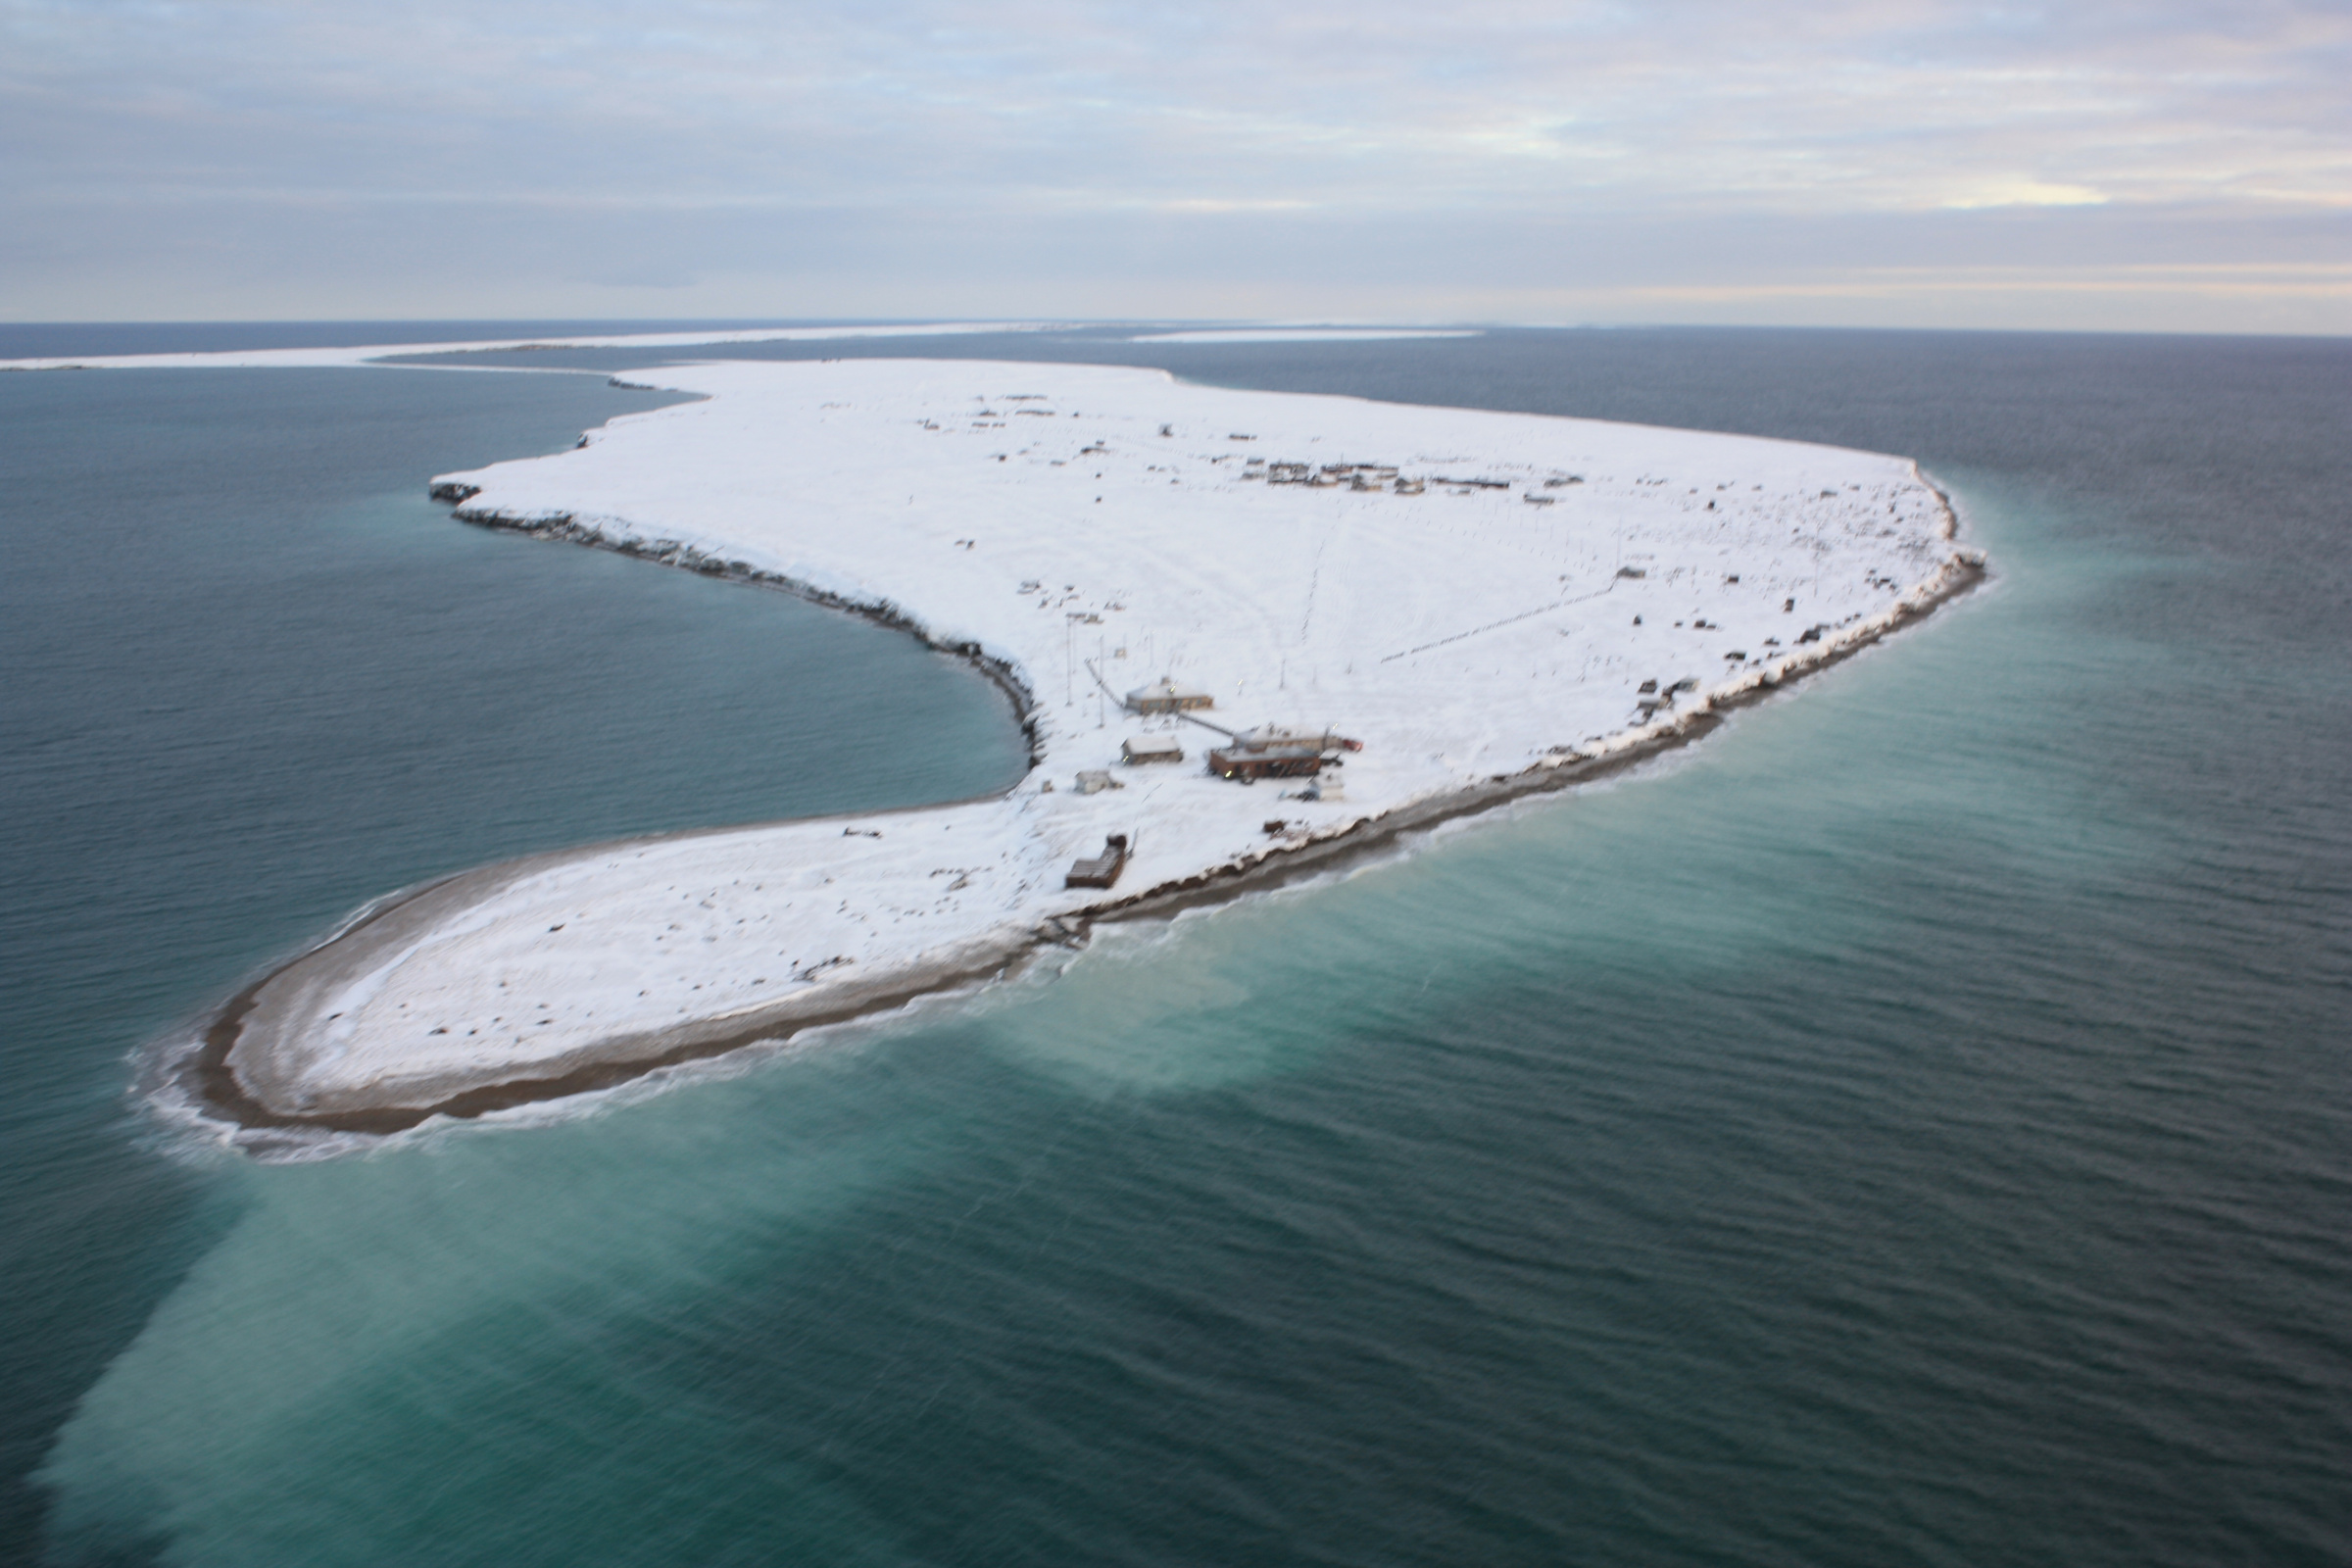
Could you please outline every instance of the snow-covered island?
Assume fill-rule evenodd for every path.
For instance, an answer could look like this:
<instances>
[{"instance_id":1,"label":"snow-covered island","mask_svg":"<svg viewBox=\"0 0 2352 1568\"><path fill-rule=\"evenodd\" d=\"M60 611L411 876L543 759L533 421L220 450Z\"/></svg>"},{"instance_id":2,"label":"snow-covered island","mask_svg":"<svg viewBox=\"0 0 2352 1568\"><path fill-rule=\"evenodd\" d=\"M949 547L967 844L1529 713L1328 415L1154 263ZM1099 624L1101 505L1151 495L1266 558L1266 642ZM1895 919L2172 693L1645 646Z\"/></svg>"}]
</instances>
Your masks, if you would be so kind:
<instances>
[{"instance_id":1,"label":"snow-covered island","mask_svg":"<svg viewBox=\"0 0 2352 1568\"><path fill-rule=\"evenodd\" d=\"M632 375L707 399L612 421L572 452L437 479L464 519L612 548L715 574L763 580L896 622L989 665L1022 702L1036 762L1005 796L912 811L818 819L608 844L482 868L389 901L236 998L212 1025L190 1072L211 1110L246 1125L388 1130L576 1092L1003 973L1042 943L1076 941L1094 919L1153 913L1241 889L1512 794L1584 779L1702 732L1718 711L1854 649L1975 580L1982 558L1956 543L1951 509L1906 460L1722 434L1189 386L1155 370L972 361L710 364ZM1311 757L1319 774L1244 783L1211 774L1207 754L1251 755L1199 719ZM1125 695L1169 679L1214 701L1191 716L1130 710ZM1074 861L1101 856L1112 834L1130 851L1109 888L1068 885ZM1173 742L1182 761L1128 761Z\"/></svg>"}]
</instances>

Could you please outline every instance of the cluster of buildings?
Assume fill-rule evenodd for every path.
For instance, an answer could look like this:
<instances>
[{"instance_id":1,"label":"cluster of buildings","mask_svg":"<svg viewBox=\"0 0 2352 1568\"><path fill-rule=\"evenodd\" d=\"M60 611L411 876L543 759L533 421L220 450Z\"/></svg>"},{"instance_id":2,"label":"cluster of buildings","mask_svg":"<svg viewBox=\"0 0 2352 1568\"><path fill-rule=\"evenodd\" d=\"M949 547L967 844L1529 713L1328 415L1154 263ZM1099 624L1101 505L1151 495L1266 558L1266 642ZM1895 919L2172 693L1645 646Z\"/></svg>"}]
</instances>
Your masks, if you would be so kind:
<instances>
[{"instance_id":1,"label":"cluster of buildings","mask_svg":"<svg viewBox=\"0 0 2352 1568\"><path fill-rule=\"evenodd\" d=\"M1274 462L1251 459L1241 476L1246 479L1262 477L1269 485L1300 485L1312 488L1348 488L1358 493L1391 490L1399 495L1416 495L1424 492L1427 482L1420 478L1402 478L1396 466L1375 464L1311 466L1303 463Z\"/></svg>"},{"instance_id":2,"label":"cluster of buildings","mask_svg":"<svg viewBox=\"0 0 2352 1568\"><path fill-rule=\"evenodd\" d=\"M1343 753L1362 751L1362 742L1331 730L1305 733L1268 724L1247 732L1236 732L1198 715L1215 706L1211 694L1168 677L1127 693L1121 706L1137 715L1178 717L1224 736L1224 743L1207 751L1207 770L1217 777L1249 784L1262 778L1311 779L1302 799L1329 801L1343 798L1340 780L1325 771L1338 766ZM1111 835L1101 855L1074 862L1064 882L1070 888L1108 888L1115 882L1130 853L1126 835ZM1121 743L1121 760L1130 766L1180 763L1186 759L1182 744L1171 734L1130 736ZM1076 787L1085 795L1122 787L1105 768L1079 772Z\"/></svg>"}]
</instances>

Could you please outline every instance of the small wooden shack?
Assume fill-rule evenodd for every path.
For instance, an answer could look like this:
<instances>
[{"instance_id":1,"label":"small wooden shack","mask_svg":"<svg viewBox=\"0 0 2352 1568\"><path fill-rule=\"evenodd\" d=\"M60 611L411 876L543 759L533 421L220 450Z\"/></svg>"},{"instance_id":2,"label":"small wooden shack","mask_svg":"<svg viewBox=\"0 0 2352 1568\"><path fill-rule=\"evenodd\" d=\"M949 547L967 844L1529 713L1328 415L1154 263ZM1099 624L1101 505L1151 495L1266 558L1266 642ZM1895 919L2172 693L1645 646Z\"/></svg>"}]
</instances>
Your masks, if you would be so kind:
<instances>
[{"instance_id":1,"label":"small wooden shack","mask_svg":"<svg viewBox=\"0 0 2352 1568\"><path fill-rule=\"evenodd\" d=\"M1131 711L1146 714L1161 714L1213 708L1215 699L1204 691L1175 682L1171 677L1163 677L1162 681L1129 692L1123 702Z\"/></svg>"},{"instance_id":2,"label":"small wooden shack","mask_svg":"<svg viewBox=\"0 0 2352 1568\"><path fill-rule=\"evenodd\" d=\"M1210 772L1226 779L1252 780L1263 777L1312 777L1320 772L1324 760L1321 751L1305 746L1275 746L1256 749L1237 748L1209 752L1208 761Z\"/></svg>"},{"instance_id":3,"label":"small wooden shack","mask_svg":"<svg viewBox=\"0 0 2352 1568\"><path fill-rule=\"evenodd\" d=\"M1171 736L1141 736L1127 738L1122 744L1122 760L1130 764L1180 762L1185 759L1181 745Z\"/></svg>"},{"instance_id":4,"label":"small wooden shack","mask_svg":"<svg viewBox=\"0 0 2352 1568\"><path fill-rule=\"evenodd\" d=\"M1108 889L1117 881L1129 853L1129 840L1126 834L1106 835L1104 850L1098 858L1076 859L1065 878L1065 888Z\"/></svg>"}]
</instances>

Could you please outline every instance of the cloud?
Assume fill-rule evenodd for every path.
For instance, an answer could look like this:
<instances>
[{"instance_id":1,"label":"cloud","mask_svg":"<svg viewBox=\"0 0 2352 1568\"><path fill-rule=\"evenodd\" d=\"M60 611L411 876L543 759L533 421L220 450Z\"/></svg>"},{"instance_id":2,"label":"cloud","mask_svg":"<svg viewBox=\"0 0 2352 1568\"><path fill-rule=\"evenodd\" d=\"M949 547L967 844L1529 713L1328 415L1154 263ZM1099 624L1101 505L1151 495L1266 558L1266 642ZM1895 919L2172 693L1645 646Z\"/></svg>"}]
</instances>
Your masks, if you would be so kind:
<instances>
[{"instance_id":1,"label":"cloud","mask_svg":"<svg viewBox=\"0 0 2352 1568\"><path fill-rule=\"evenodd\" d=\"M1093 268L1107 291L1173 237L1231 235L1236 220L1262 219L1251 289L1311 289L1294 218L1376 242L1397 281L1433 275L1471 293L1494 281L1489 264L1447 236L1668 221L1718 246L1762 227L1818 235L1815 266L1846 265L1834 234L1859 217L2041 209L2210 215L2215 238L2279 214L2342 215L2352 180L2344 80L2352 78L2352 19L2334 4L2106 2L2026 10L1919 0L1830 0L1796 9L1715 3L1211 3L1166 9L1067 0L878 0L862 5L520 0L491 8L433 0L376 9L324 0L186 0L143 5L0 0L0 206L18 260L54 267L10 274L0 311L87 310L93 276L123 277L122 304L176 296L187 314L227 308L220 282L183 253L299 252L307 299L368 274L371 211L421 223L555 228L622 257L594 275L707 300L812 283L811 257L938 222ZM487 253L431 270L459 315L531 275L528 255ZM698 235L727 235L718 268ZM924 310L913 273L901 310Z\"/></svg>"},{"instance_id":2,"label":"cloud","mask_svg":"<svg viewBox=\"0 0 2352 1568\"><path fill-rule=\"evenodd\" d=\"M2105 194L2084 186L2053 183L2030 179L1984 181L1965 193L1948 197L1940 205L1957 210L2001 207L2051 207L2103 205L2109 199Z\"/></svg>"}]
</instances>

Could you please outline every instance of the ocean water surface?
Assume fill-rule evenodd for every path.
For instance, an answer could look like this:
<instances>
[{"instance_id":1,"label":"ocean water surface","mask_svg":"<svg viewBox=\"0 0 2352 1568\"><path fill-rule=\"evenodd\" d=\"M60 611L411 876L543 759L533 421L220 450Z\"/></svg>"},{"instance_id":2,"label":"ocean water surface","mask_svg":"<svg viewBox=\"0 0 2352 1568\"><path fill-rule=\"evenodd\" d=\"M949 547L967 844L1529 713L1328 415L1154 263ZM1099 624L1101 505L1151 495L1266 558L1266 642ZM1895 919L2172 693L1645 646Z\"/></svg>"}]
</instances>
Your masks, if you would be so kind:
<instances>
[{"instance_id":1,"label":"ocean water surface","mask_svg":"<svg viewBox=\"0 0 2352 1568\"><path fill-rule=\"evenodd\" d=\"M659 402L579 376L368 370L3 376L10 801L5 1124L7 1547L59 1563L2339 1563L2352 1553L2352 824L2343 808L2352 622L2352 349L2337 343L1807 332L1531 332L1399 343L1132 346L1103 331L889 345L889 352L1153 363L1218 382L1747 430L1914 454L1953 493L1997 574L1985 588L1636 776L1460 825L1322 883L1100 939L1058 972L527 1126L467 1126L319 1163L267 1164L195 1147L135 1107L131 1056L362 899L456 864L617 832L942 798L1002 786L1023 765L1002 700L970 673L862 622L630 561L463 529L420 498L428 473L566 444L580 427ZM601 353L522 359L595 369L649 363ZM906 724L953 742L906 756Z\"/></svg>"}]
</instances>

